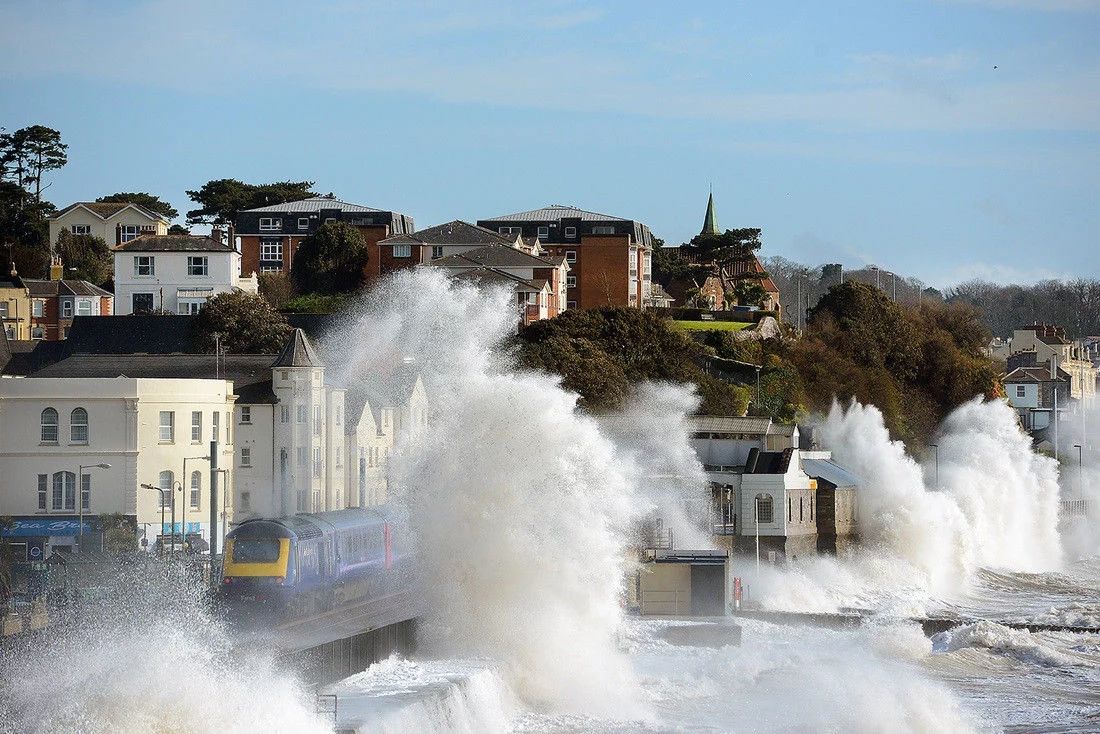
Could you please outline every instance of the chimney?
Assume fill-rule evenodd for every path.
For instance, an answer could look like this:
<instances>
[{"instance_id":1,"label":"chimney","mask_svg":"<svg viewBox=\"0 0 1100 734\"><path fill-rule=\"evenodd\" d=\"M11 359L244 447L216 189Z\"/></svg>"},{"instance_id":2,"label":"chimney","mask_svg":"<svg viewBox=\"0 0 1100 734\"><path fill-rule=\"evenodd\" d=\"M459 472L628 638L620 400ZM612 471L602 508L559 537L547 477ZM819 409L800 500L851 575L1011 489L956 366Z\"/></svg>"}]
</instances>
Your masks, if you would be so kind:
<instances>
[{"instance_id":1,"label":"chimney","mask_svg":"<svg viewBox=\"0 0 1100 734\"><path fill-rule=\"evenodd\" d=\"M13 260L10 264L10 274L13 278L19 275L15 264Z\"/></svg>"},{"instance_id":2,"label":"chimney","mask_svg":"<svg viewBox=\"0 0 1100 734\"><path fill-rule=\"evenodd\" d=\"M49 274L49 280L54 281L59 281L63 280L64 272L64 267L60 255L55 255L51 257L51 262Z\"/></svg>"},{"instance_id":3,"label":"chimney","mask_svg":"<svg viewBox=\"0 0 1100 734\"><path fill-rule=\"evenodd\" d=\"M220 244L224 244L224 236L223 231L220 225L215 225L211 227L210 238Z\"/></svg>"}]
</instances>

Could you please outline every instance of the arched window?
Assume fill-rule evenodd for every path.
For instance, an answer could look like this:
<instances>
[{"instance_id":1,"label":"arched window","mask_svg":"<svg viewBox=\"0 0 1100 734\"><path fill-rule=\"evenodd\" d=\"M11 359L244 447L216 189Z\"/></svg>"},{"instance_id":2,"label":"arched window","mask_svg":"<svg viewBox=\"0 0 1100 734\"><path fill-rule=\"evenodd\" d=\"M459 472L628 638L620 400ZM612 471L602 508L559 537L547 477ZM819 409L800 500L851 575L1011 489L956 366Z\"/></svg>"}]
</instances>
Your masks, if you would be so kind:
<instances>
[{"instance_id":1,"label":"arched window","mask_svg":"<svg viewBox=\"0 0 1100 734\"><path fill-rule=\"evenodd\" d=\"M198 508L200 504L201 486L201 472L197 470L192 472L190 483L190 506L193 508Z\"/></svg>"},{"instance_id":2,"label":"arched window","mask_svg":"<svg viewBox=\"0 0 1100 734\"><path fill-rule=\"evenodd\" d=\"M88 414L85 409L78 407L71 412L70 421L70 442L74 444L86 444L88 441Z\"/></svg>"},{"instance_id":3,"label":"arched window","mask_svg":"<svg viewBox=\"0 0 1100 734\"><path fill-rule=\"evenodd\" d=\"M75 510L75 493L76 477L75 473L65 471L53 474L52 481L52 502L54 510L66 510L70 511Z\"/></svg>"},{"instance_id":4,"label":"arched window","mask_svg":"<svg viewBox=\"0 0 1100 734\"><path fill-rule=\"evenodd\" d=\"M42 443L58 443L58 412L50 406L42 411L41 416L41 430L40 437Z\"/></svg>"},{"instance_id":5,"label":"arched window","mask_svg":"<svg viewBox=\"0 0 1100 734\"><path fill-rule=\"evenodd\" d=\"M173 502L173 494L174 476L172 471L166 470L159 473L159 488L164 490L161 494L161 507L170 507Z\"/></svg>"},{"instance_id":6,"label":"arched window","mask_svg":"<svg viewBox=\"0 0 1100 734\"><path fill-rule=\"evenodd\" d=\"M771 496L762 493L757 495L755 499L757 522L762 524L773 523L773 500Z\"/></svg>"}]
</instances>

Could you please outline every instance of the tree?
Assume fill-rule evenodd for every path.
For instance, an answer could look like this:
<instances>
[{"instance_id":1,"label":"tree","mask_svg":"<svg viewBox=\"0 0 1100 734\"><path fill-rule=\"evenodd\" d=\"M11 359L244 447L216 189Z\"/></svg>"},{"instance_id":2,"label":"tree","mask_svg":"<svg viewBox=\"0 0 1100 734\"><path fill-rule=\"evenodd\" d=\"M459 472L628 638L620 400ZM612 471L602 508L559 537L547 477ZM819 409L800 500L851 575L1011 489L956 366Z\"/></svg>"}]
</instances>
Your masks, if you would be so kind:
<instances>
[{"instance_id":1,"label":"tree","mask_svg":"<svg viewBox=\"0 0 1100 734\"><path fill-rule=\"evenodd\" d=\"M176 224L172 224L168 229L168 234L173 235L190 235L190 230L186 227L182 225Z\"/></svg>"},{"instance_id":2,"label":"tree","mask_svg":"<svg viewBox=\"0 0 1100 734\"><path fill-rule=\"evenodd\" d=\"M102 285L112 280L114 272L113 254L106 242L100 237L89 234L75 235L63 229L59 234L55 249L61 257L63 263L69 270L68 277L85 280L98 285Z\"/></svg>"},{"instance_id":3,"label":"tree","mask_svg":"<svg viewBox=\"0 0 1100 734\"><path fill-rule=\"evenodd\" d=\"M7 261L3 265L6 274L8 262L14 262L18 271L28 277L44 277L49 264L49 253L45 243L48 237L48 227L47 216L55 209L48 201L37 202L31 199L25 190L13 181L0 181L0 246Z\"/></svg>"},{"instance_id":4,"label":"tree","mask_svg":"<svg viewBox=\"0 0 1100 734\"><path fill-rule=\"evenodd\" d=\"M281 310L290 313L303 313L326 314L336 313L342 310L349 300L349 294L335 294L327 295L314 293L297 296L291 299L282 306Z\"/></svg>"},{"instance_id":5,"label":"tree","mask_svg":"<svg viewBox=\"0 0 1100 734\"><path fill-rule=\"evenodd\" d=\"M654 281L660 283L663 287L667 288L675 281L690 279L692 271L691 265L681 257L678 247L665 247L663 240L655 238L652 253L652 276Z\"/></svg>"},{"instance_id":6,"label":"tree","mask_svg":"<svg viewBox=\"0 0 1100 734\"><path fill-rule=\"evenodd\" d=\"M63 143L59 131L40 125L32 125L8 134L0 134L0 171L29 193L33 190L33 195L35 203L41 203L42 182L45 172L61 169L67 162L67 144Z\"/></svg>"},{"instance_id":7,"label":"tree","mask_svg":"<svg viewBox=\"0 0 1100 734\"><path fill-rule=\"evenodd\" d=\"M109 553L118 554L135 552L138 548L136 529L128 517L120 513L106 513L98 515L103 534L103 549Z\"/></svg>"},{"instance_id":8,"label":"tree","mask_svg":"<svg viewBox=\"0 0 1100 734\"><path fill-rule=\"evenodd\" d=\"M302 240L295 254L290 276L299 292L329 294L352 292L361 287L365 279L365 270L369 256L369 250L361 232L353 226L340 222L323 225L313 234Z\"/></svg>"},{"instance_id":9,"label":"tree","mask_svg":"<svg viewBox=\"0 0 1100 734\"><path fill-rule=\"evenodd\" d=\"M285 317L277 311L262 296L238 291L220 294L208 300L206 305L194 319L192 327L192 338L195 348L206 353L215 352L215 335L220 335L221 348L231 353L242 354L270 354L279 352L293 331Z\"/></svg>"},{"instance_id":10,"label":"tree","mask_svg":"<svg viewBox=\"0 0 1100 734\"><path fill-rule=\"evenodd\" d=\"M192 224L212 224L232 222L238 211L308 198L317 194L311 190L314 183L310 181L292 182L286 181L267 184L248 184L235 179L210 180L198 190L185 192L200 206L187 212L187 223Z\"/></svg>"},{"instance_id":11,"label":"tree","mask_svg":"<svg viewBox=\"0 0 1100 734\"><path fill-rule=\"evenodd\" d=\"M762 245L760 228L727 229L723 234L710 234L702 233L696 236L687 244L683 246L685 250L696 255L700 261L712 261L725 268L739 262L744 262L754 257L756 252Z\"/></svg>"},{"instance_id":12,"label":"tree","mask_svg":"<svg viewBox=\"0 0 1100 734\"><path fill-rule=\"evenodd\" d=\"M736 280L732 292L738 305L745 306L761 306L767 298L767 293L761 284L759 280L746 278Z\"/></svg>"},{"instance_id":13,"label":"tree","mask_svg":"<svg viewBox=\"0 0 1100 734\"><path fill-rule=\"evenodd\" d=\"M142 192L122 192L98 198L96 202L109 203L132 203L161 214L170 220L175 218L180 214L173 206L154 195Z\"/></svg>"},{"instance_id":14,"label":"tree","mask_svg":"<svg viewBox=\"0 0 1100 734\"><path fill-rule=\"evenodd\" d=\"M263 297L276 309L282 309L286 303L292 299L295 294L293 285L288 275L282 272L268 272L258 274L258 286L259 294Z\"/></svg>"}]
</instances>

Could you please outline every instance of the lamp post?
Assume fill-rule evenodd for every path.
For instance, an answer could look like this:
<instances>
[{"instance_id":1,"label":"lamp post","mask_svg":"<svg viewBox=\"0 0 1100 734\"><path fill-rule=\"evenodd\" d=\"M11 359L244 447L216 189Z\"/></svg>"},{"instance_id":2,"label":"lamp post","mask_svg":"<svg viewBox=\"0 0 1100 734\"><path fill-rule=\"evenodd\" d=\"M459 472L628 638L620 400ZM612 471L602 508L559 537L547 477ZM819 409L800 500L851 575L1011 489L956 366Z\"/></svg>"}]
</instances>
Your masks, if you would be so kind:
<instances>
[{"instance_id":1,"label":"lamp post","mask_svg":"<svg viewBox=\"0 0 1100 734\"><path fill-rule=\"evenodd\" d=\"M759 579L760 567L760 546L759 523L759 504L760 498L758 496L754 498L754 513L755 535L756 567L758 580Z\"/></svg>"},{"instance_id":2,"label":"lamp post","mask_svg":"<svg viewBox=\"0 0 1100 734\"><path fill-rule=\"evenodd\" d=\"M1079 458L1079 472L1078 470L1079 485L1078 492L1082 494L1084 489L1083 478L1083 448L1082 444L1075 444L1074 447L1078 450Z\"/></svg>"},{"instance_id":3,"label":"lamp post","mask_svg":"<svg viewBox=\"0 0 1100 734\"><path fill-rule=\"evenodd\" d=\"M190 486L190 478L187 472L187 462L191 460L209 460L209 456L200 456L196 457L185 457L183 460L183 475L181 483L181 499L183 500L181 511L181 545L185 545L187 541L186 514L186 509L189 503L189 498L187 495L187 490ZM187 481L187 485L182 483Z\"/></svg>"},{"instance_id":4,"label":"lamp post","mask_svg":"<svg viewBox=\"0 0 1100 734\"><path fill-rule=\"evenodd\" d=\"M157 491L160 495L161 526L161 530L158 534L158 537L163 535L164 515L166 506L164 489L150 484L140 484L139 487ZM160 554L163 558L164 552L163 543L160 547Z\"/></svg>"},{"instance_id":5,"label":"lamp post","mask_svg":"<svg viewBox=\"0 0 1100 734\"><path fill-rule=\"evenodd\" d=\"M936 489L939 490L939 449L938 444L929 444L927 445L935 450L935 479Z\"/></svg>"},{"instance_id":6,"label":"lamp post","mask_svg":"<svg viewBox=\"0 0 1100 734\"><path fill-rule=\"evenodd\" d=\"M78 471L76 481L78 516L78 535L77 544L78 552L82 552L83 518L83 513L85 496L84 495L82 478L85 469L97 468L102 469L110 469L112 465L105 463L91 465L78 465ZM89 499L89 510L90 508L90 496Z\"/></svg>"}]
</instances>

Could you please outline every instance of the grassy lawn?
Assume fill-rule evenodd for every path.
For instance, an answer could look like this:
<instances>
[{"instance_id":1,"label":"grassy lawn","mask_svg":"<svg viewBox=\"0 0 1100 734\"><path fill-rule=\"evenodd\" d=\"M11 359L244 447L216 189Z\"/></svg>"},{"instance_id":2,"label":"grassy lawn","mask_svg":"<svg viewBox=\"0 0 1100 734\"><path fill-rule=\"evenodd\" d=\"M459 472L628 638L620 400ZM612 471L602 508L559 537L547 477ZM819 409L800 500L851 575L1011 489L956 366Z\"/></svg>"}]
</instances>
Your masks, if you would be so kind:
<instances>
[{"instance_id":1,"label":"grassy lawn","mask_svg":"<svg viewBox=\"0 0 1100 734\"><path fill-rule=\"evenodd\" d=\"M755 323L747 322L715 321L696 321L674 320L673 323L678 328L694 331L738 331L753 326Z\"/></svg>"}]
</instances>

